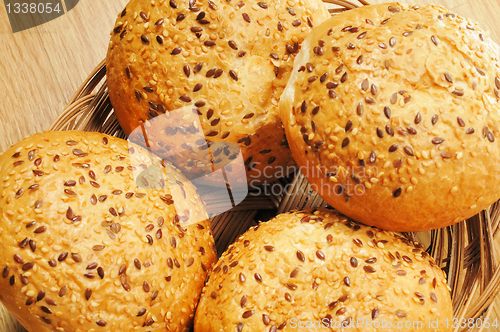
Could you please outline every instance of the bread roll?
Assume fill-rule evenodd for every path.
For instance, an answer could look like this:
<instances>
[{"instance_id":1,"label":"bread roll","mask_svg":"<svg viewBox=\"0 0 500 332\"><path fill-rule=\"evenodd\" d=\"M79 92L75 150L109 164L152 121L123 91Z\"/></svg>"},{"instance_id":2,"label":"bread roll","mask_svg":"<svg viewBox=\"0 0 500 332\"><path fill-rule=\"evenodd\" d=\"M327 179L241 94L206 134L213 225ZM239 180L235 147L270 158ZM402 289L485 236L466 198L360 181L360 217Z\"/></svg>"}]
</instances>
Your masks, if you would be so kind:
<instances>
[{"instance_id":1,"label":"bread roll","mask_svg":"<svg viewBox=\"0 0 500 332\"><path fill-rule=\"evenodd\" d=\"M500 178L499 123L500 75L499 48L477 24L437 6L426 5L412 6L393 3L364 7L338 15L316 28L306 40L295 62L292 76L281 99L280 108L289 143L294 157L308 179L327 202L346 215L360 222L394 231L421 231L447 226L473 216L500 198Z\"/></svg>"},{"instance_id":2,"label":"bread roll","mask_svg":"<svg viewBox=\"0 0 500 332\"><path fill-rule=\"evenodd\" d=\"M420 245L416 244L397 234L359 225L331 210L326 209L293 212L279 215L271 221L260 224L243 235L223 254L210 276L204 290L195 318L195 332L244 331L340 331L343 323L348 331L374 332L382 330L411 332L452 331L445 323L445 319L452 319L451 299L444 274ZM431 326L438 320L439 326Z\"/></svg>"},{"instance_id":3,"label":"bread roll","mask_svg":"<svg viewBox=\"0 0 500 332\"><path fill-rule=\"evenodd\" d=\"M171 160L183 171L197 177L207 174L234 159L241 148L244 165L241 174L231 169L227 170L234 177L240 176L245 180L245 168L248 175L248 182L257 185L263 182L270 182L283 175L283 168L295 164L288 148L278 109L278 101L285 86L300 44L314 26L324 21L330 16L321 0L292 1L286 2L272 0L251 2L216 0L197 2L193 0L177 0L154 2L142 0L131 0L118 18L112 34L107 57L107 80L110 98L121 126L132 140L149 144L158 155ZM169 120L168 114L176 108L189 115L194 111L200 120L184 124ZM204 137L210 142L222 141L233 144L222 152L215 148L204 154L206 147ZM179 127L184 127L182 137L173 137Z\"/></svg>"},{"instance_id":4,"label":"bread roll","mask_svg":"<svg viewBox=\"0 0 500 332\"><path fill-rule=\"evenodd\" d=\"M192 185L172 166L149 156L142 148L103 134L69 131L65 132L48 132L27 138L9 149L0 156L0 176L2 187L0 191L0 300L29 332L66 331L189 331L207 272L216 260L213 239L206 213Z\"/></svg>"}]
</instances>

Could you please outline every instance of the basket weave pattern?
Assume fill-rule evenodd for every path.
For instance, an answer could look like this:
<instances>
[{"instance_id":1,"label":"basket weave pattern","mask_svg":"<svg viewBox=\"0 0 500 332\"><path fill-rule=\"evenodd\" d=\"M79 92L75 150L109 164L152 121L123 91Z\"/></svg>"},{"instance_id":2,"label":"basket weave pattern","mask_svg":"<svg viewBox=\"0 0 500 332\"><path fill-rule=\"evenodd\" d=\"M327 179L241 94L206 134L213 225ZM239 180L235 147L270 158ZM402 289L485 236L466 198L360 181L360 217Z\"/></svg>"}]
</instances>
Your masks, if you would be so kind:
<instances>
[{"instance_id":1,"label":"basket weave pattern","mask_svg":"<svg viewBox=\"0 0 500 332\"><path fill-rule=\"evenodd\" d=\"M406 233L405 236L419 241L427 247L427 251L447 274L453 302L454 317L458 319L480 318L485 319L491 314L493 301L500 290L500 270L499 261L495 254L495 241L500 229L500 201L466 221L449 227L423 233ZM241 203L230 211L212 218L212 226L218 253L222 253L236 238L260 220L266 220L282 212L311 207L323 207L327 205L316 192L312 191L309 184L303 175L298 171L285 178L280 179L273 185L283 189L277 194L251 194ZM50 130L79 130L105 133L117 137L126 138L118 123L108 96L105 78L105 65L103 60L71 99L68 106L51 127ZM333 14L356 8L358 5L345 0L324 0L329 6L329 11ZM455 329L455 331L482 331L481 326L470 329ZM369 5L365 0L358 0L363 5ZM214 205L218 202L207 202Z\"/></svg>"}]
</instances>

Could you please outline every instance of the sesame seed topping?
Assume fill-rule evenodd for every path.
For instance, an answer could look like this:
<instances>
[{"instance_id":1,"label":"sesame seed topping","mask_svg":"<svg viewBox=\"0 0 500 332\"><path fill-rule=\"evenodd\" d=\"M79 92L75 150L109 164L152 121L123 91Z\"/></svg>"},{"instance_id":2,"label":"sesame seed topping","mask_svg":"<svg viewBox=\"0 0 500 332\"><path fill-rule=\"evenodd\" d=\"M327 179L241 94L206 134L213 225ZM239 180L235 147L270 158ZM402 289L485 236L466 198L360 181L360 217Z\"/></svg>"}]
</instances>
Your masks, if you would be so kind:
<instances>
[{"instance_id":1,"label":"sesame seed topping","mask_svg":"<svg viewBox=\"0 0 500 332\"><path fill-rule=\"evenodd\" d=\"M346 71L342 76L340 80L341 83L345 83L343 82L347 81L348 77L348 73Z\"/></svg>"},{"instance_id":2,"label":"sesame seed topping","mask_svg":"<svg viewBox=\"0 0 500 332\"><path fill-rule=\"evenodd\" d=\"M255 312L254 310L248 310L250 311L246 311L242 314L242 318L246 319L251 317Z\"/></svg>"},{"instance_id":3,"label":"sesame seed topping","mask_svg":"<svg viewBox=\"0 0 500 332\"><path fill-rule=\"evenodd\" d=\"M42 227L38 227L34 232L35 234L39 234L45 232L47 228L45 227L47 226L40 226Z\"/></svg>"},{"instance_id":4,"label":"sesame seed topping","mask_svg":"<svg viewBox=\"0 0 500 332\"><path fill-rule=\"evenodd\" d=\"M436 36L434 35L432 37L431 35L431 40L437 47L438 43L438 40Z\"/></svg>"},{"instance_id":5,"label":"sesame seed topping","mask_svg":"<svg viewBox=\"0 0 500 332\"><path fill-rule=\"evenodd\" d=\"M415 116L414 122L415 124L419 124L421 122L422 118L420 113L416 113L418 114Z\"/></svg>"},{"instance_id":6,"label":"sesame seed topping","mask_svg":"<svg viewBox=\"0 0 500 332\"><path fill-rule=\"evenodd\" d=\"M405 312L401 310L397 310L395 313L396 316L400 318L404 318L408 316L407 315L406 312Z\"/></svg>"},{"instance_id":7,"label":"sesame seed topping","mask_svg":"<svg viewBox=\"0 0 500 332\"><path fill-rule=\"evenodd\" d=\"M443 138L435 137L432 139L432 143L436 145L442 144L444 141L444 139Z\"/></svg>"},{"instance_id":8,"label":"sesame seed topping","mask_svg":"<svg viewBox=\"0 0 500 332\"><path fill-rule=\"evenodd\" d=\"M362 39L366 37L367 33L366 31L364 32L363 32L357 36L357 39Z\"/></svg>"},{"instance_id":9,"label":"sesame seed topping","mask_svg":"<svg viewBox=\"0 0 500 332\"><path fill-rule=\"evenodd\" d=\"M350 142L350 140L347 136L342 142L342 148L344 148L348 146Z\"/></svg>"}]
</instances>

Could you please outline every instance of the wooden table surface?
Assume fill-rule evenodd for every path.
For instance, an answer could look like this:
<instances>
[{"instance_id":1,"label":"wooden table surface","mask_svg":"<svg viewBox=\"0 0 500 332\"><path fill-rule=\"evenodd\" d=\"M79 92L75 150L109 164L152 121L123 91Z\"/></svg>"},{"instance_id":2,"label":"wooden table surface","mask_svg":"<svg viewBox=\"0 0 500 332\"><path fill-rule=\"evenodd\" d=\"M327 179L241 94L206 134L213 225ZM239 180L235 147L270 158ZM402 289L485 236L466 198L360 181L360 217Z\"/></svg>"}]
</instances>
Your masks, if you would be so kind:
<instances>
[{"instance_id":1,"label":"wooden table surface","mask_svg":"<svg viewBox=\"0 0 500 332\"><path fill-rule=\"evenodd\" d=\"M0 153L25 136L47 129L64 108L68 100L89 74L105 56L110 32L113 26L116 16L126 4L128 0L81 0L77 6L65 15L38 27L13 34L10 26L5 7L0 5ZM500 0L402 0L401 3L434 3L443 5L457 14L467 16L479 22L485 30L489 30L493 39L500 44L500 26L496 21L500 14ZM8 328L0 307L0 332L12 332L16 329ZM500 301L497 301L492 317L500 317ZM382 0L368 0L372 3L387 2Z\"/></svg>"}]
</instances>

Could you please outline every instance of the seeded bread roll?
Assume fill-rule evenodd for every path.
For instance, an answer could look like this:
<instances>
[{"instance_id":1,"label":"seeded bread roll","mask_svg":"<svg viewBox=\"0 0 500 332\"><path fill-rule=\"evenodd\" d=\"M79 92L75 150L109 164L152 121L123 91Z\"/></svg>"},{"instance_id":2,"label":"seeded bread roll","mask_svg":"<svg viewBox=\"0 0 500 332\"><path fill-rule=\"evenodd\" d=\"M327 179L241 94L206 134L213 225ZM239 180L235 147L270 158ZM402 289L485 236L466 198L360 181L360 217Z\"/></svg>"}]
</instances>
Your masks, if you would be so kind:
<instances>
[{"instance_id":1,"label":"seeded bread roll","mask_svg":"<svg viewBox=\"0 0 500 332\"><path fill-rule=\"evenodd\" d=\"M473 216L500 198L500 192L497 188L500 183L499 119L500 77L499 47L474 23L437 6L408 6L395 3L364 7L338 15L315 29L305 42L295 62L292 76L282 97L280 107L288 139L294 158L308 179L327 202L346 215L360 222L395 231L421 231L447 226Z\"/></svg>"},{"instance_id":2,"label":"seeded bread roll","mask_svg":"<svg viewBox=\"0 0 500 332\"><path fill-rule=\"evenodd\" d=\"M195 177L212 172L212 161L217 169L233 160L241 147L249 183L258 184L271 181L284 174L282 169L276 171L275 167L295 165L286 141L278 110L278 101L288 79L295 55L300 50L300 44L314 26L331 17L321 0L291 1L235 1L215 0L199 2L192 0L177 0L154 2L142 0L132 0L119 16L112 34L107 57L107 79L110 97L119 121L124 130L134 141L147 141L156 153L171 160L184 172L191 173ZM198 133L198 122L184 124L187 133L180 139L174 138L177 124L164 115L175 109L198 114L202 129L201 142ZM222 141L235 144L220 154L216 149L203 155L196 147L203 149L204 137L209 141ZM146 121L151 124L141 127Z\"/></svg>"},{"instance_id":3,"label":"seeded bread roll","mask_svg":"<svg viewBox=\"0 0 500 332\"><path fill-rule=\"evenodd\" d=\"M149 331L189 331L207 272L216 259L209 221L193 186L186 181L179 171L146 153L142 148L103 134L68 131L64 132L48 132L30 137L15 145L0 156L0 177L2 185L0 199L0 300L28 331L131 331L139 328Z\"/></svg>"},{"instance_id":4,"label":"seeded bread roll","mask_svg":"<svg viewBox=\"0 0 500 332\"><path fill-rule=\"evenodd\" d=\"M381 329L380 322L385 322L383 329L396 331L387 327L389 321L394 329L399 324L405 332L451 331L442 321L452 318L451 299L444 273L435 264L422 247L397 234L359 225L329 209L309 210L302 212L293 212L279 215L271 221L263 223L244 234L220 258L205 287L195 316L195 332L243 331L324 331L328 327L340 331L340 324L348 325L348 331L376 332ZM421 321L421 327L404 328L405 324ZM429 327L429 322L438 320L442 323L436 328Z\"/></svg>"}]
</instances>

